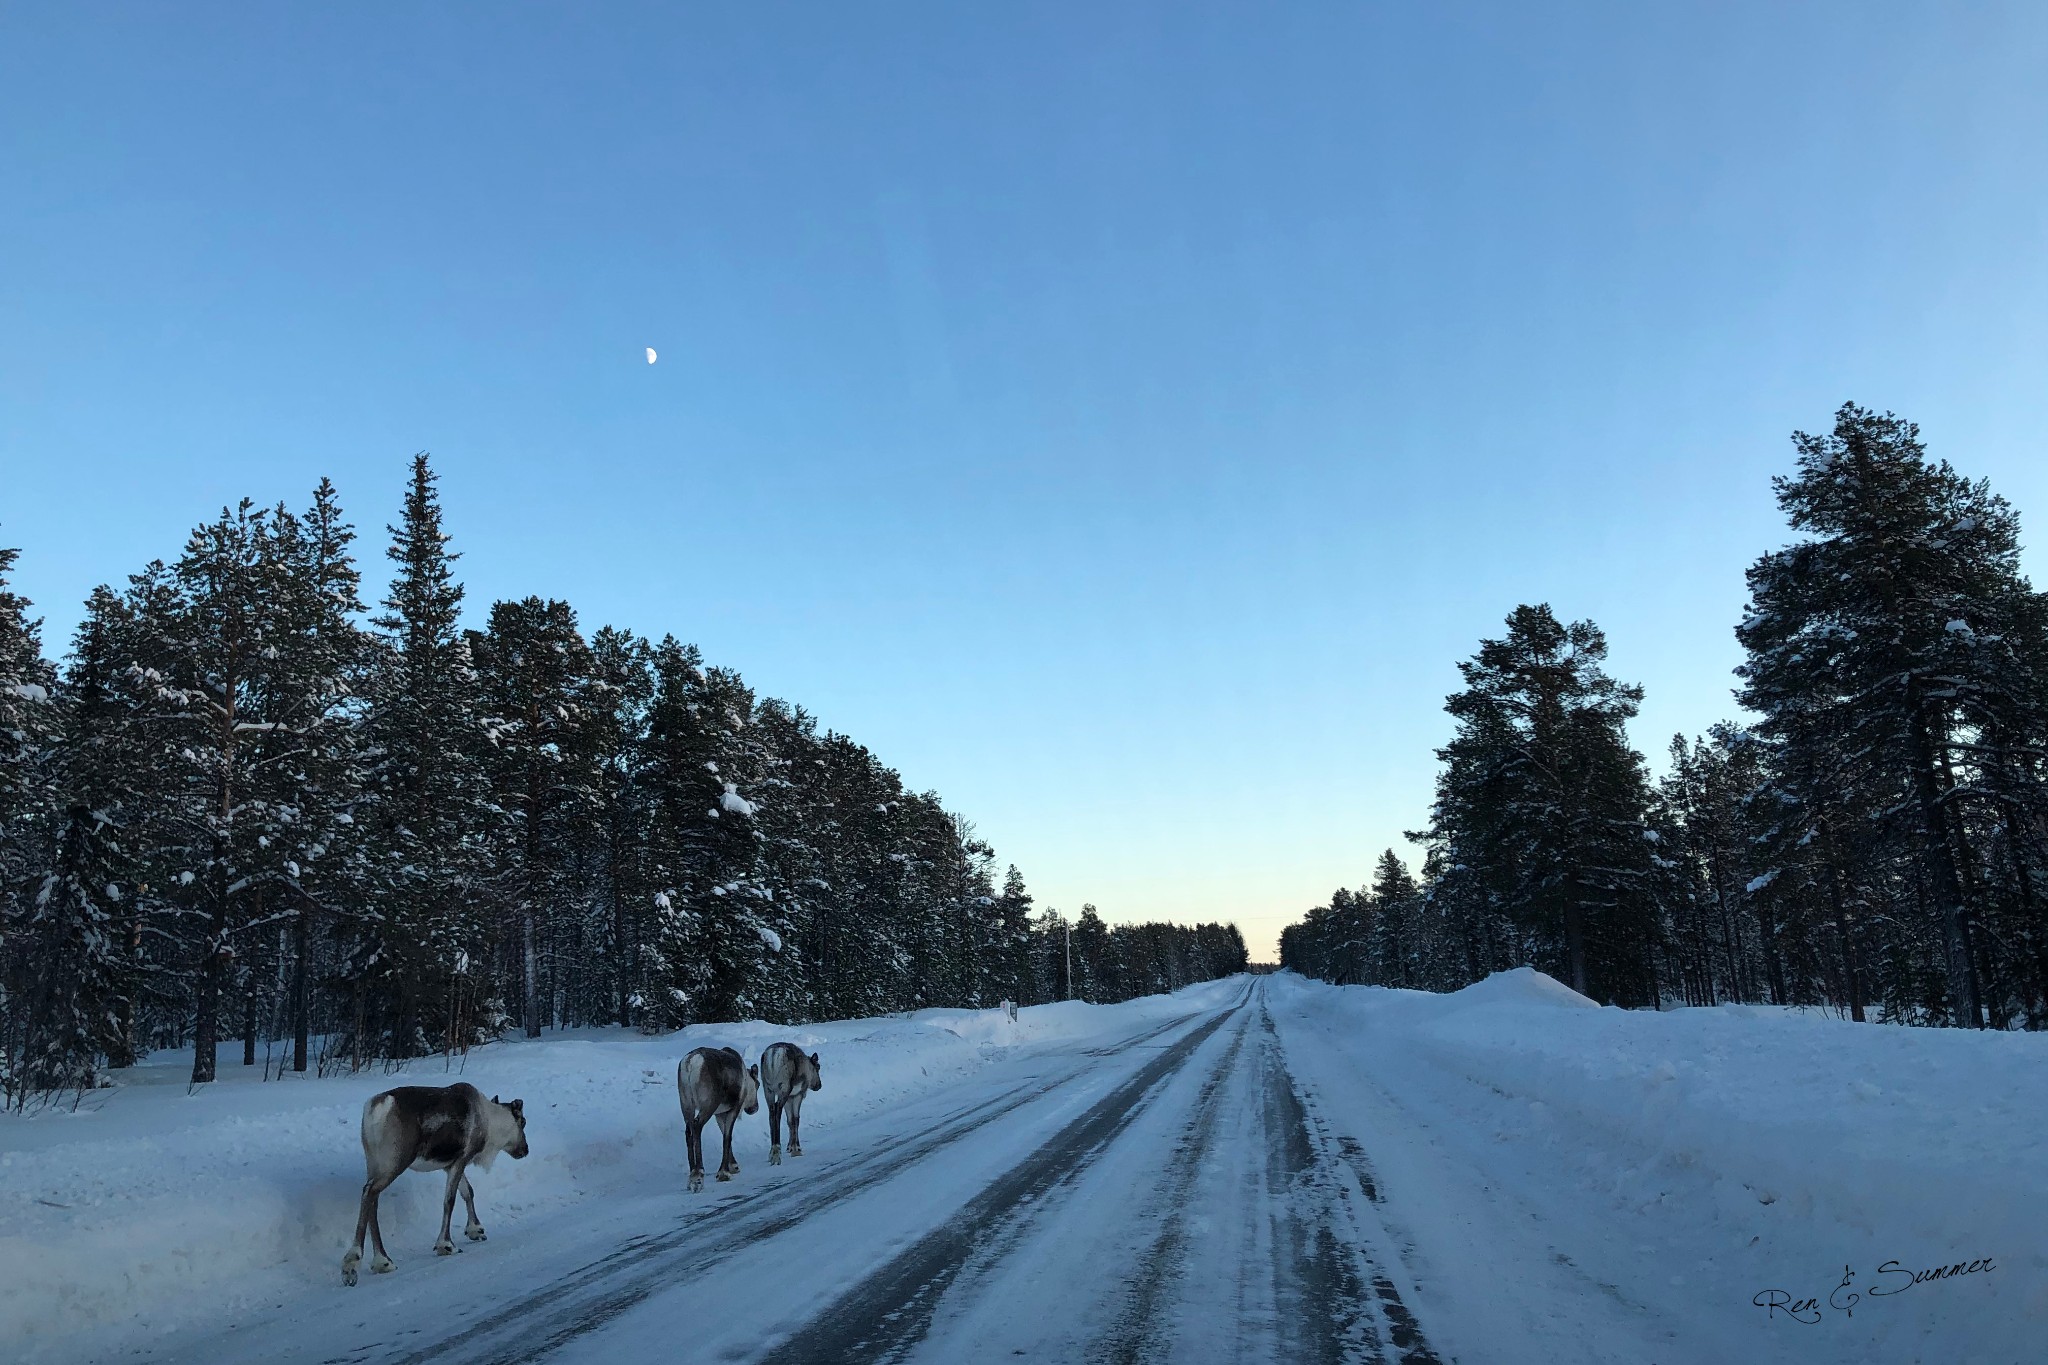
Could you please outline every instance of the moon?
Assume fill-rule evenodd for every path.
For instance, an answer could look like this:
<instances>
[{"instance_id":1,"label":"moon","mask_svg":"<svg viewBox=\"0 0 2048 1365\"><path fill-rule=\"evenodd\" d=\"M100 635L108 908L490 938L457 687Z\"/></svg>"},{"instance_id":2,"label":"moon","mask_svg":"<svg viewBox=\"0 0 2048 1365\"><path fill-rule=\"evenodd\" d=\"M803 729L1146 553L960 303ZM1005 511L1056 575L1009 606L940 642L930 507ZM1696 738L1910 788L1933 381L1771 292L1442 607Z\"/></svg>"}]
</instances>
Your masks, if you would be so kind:
<instances>
[{"instance_id":1,"label":"moon","mask_svg":"<svg viewBox=\"0 0 2048 1365\"><path fill-rule=\"evenodd\" d=\"M657 354L655 348L649 347L645 349L646 360L649 365L655 364L657 360Z\"/></svg>"}]
</instances>

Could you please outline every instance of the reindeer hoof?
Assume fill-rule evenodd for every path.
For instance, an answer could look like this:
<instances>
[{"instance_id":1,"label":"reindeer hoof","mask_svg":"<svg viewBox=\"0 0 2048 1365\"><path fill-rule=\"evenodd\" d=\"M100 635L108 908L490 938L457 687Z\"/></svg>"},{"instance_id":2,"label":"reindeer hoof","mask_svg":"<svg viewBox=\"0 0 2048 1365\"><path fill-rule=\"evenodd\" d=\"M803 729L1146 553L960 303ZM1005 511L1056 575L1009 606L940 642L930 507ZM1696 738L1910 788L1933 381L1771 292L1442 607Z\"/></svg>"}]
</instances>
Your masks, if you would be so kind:
<instances>
[{"instance_id":1,"label":"reindeer hoof","mask_svg":"<svg viewBox=\"0 0 2048 1365\"><path fill-rule=\"evenodd\" d=\"M356 1286L358 1282L358 1274L355 1266L351 1265L343 1268L342 1274L344 1285L350 1287Z\"/></svg>"},{"instance_id":2,"label":"reindeer hoof","mask_svg":"<svg viewBox=\"0 0 2048 1365\"><path fill-rule=\"evenodd\" d=\"M451 1242L439 1242L432 1248L437 1256L451 1256L456 1251Z\"/></svg>"},{"instance_id":3,"label":"reindeer hoof","mask_svg":"<svg viewBox=\"0 0 2048 1365\"><path fill-rule=\"evenodd\" d=\"M782 1147L772 1145L768 1163L772 1166L779 1166L782 1162Z\"/></svg>"},{"instance_id":4,"label":"reindeer hoof","mask_svg":"<svg viewBox=\"0 0 2048 1365\"><path fill-rule=\"evenodd\" d=\"M703 1178L701 1174L693 1173L689 1178L688 1187L690 1192L694 1193L702 1191L703 1185Z\"/></svg>"},{"instance_id":5,"label":"reindeer hoof","mask_svg":"<svg viewBox=\"0 0 2048 1365\"><path fill-rule=\"evenodd\" d=\"M372 1262L372 1273L383 1274L390 1273L395 1267L395 1263L388 1258L380 1258Z\"/></svg>"},{"instance_id":6,"label":"reindeer hoof","mask_svg":"<svg viewBox=\"0 0 2048 1365\"><path fill-rule=\"evenodd\" d=\"M719 1171L716 1176L716 1180L720 1182L726 1182L730 1181L732 1177L731 1173L724 1171Z\"/></svg>"},{"instance_id":7,"label":"reindeer hoof","mask_svg":"<svg viewBox=\"0 0 2048 1365\"><path fill-rule=\"evenodd\" d=\"M801 1157L803 1153L802 1147L793 1143L788 1150L789 1155L793 1157Z\"/></svg>"},{"instance_id":8,"label":"reindeer hoof","mask_svg":"<svg viewBox=\"0 0 2048 1365\"><path fill-rule=\"evenodd\" d=\"M481 1226L465 1229L465 1234L468 1240L475 1242L482 1242L487 1240L487 1234Z\"/></svg>"}]
</instances>

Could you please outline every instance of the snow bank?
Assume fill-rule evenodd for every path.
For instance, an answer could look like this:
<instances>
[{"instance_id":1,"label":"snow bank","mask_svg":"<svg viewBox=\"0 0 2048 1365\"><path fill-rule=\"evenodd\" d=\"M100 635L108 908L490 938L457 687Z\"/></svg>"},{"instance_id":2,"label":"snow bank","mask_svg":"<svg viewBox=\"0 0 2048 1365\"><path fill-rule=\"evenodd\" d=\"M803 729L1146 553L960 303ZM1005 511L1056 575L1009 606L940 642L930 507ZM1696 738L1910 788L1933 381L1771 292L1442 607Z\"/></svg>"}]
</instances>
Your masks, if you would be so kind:
<instances>
[{"instance_id":1,"label":"snow bank","mask_svg":"<svg viewBox=\"0 0 2048 1365\"><path fill-rule=\"evenodd\" d=\"M1417 1019L1417 1033L1438 1059L1512 1096L1535 1100L1634 1143L1654 1161L1696 1165L1723 1177L1725 1198L1746 1198L1866 1229L1891 1228L1908 1243L2040 1247L2048 1201L2048 1037L1853 1024L1820 1016L1733 1009L1701 1009L1654 1013L1559 1006L1593 1004L1526 967L1519 974L1547 982L1554 994L1544 999L1522 987L1475 1010L1451 998L1438 1019ZM1618 1186L1634 1173L1616 1170Z\"/></svg>"},{"instance_id":2,"label":"snow bank","mask_svg":"<svg viewBox=\"0 0 2048 1365\"><path fill-rule=\"evenodd\" d=\"M1447 996L1282 980L1303 1005L1334 1014L1349 1035L1369 1039L1398 1083L1419 1093L1431 1072L1484 1086L1461 1103L1465 1125L1490 1125L1495 1143L1534 1143L1583 1196L1629 1211L1670 1210L1718 1247L1756 1248L1743 1265L1809 1266L1816 1280L1852 1259L1865 1279L1886 1258L1919 1268L1987 1255L2013 1271L1999 1288L2001 1306L2048 1328L2048 1036L1853 1024L1816 1013L1734 1006L1653 1013L1600 1007L1527 967Z\"/></svg>"},{"instance_id":3,"label":"snow bank","mask_svg":"<svg viewBox=\"0 0 2048 1365\"><path fill-rule=\"evenodd\" d=\"M1481 981L1443 998L1447 1006L1455 1008L1510 1006L1524 1005L1599 1009L1598 1003L1533 968L1527 966L1494 974Z\"/></svg>"},{"instance_id":4,"label":"snow bank","mask_svg":"<svg viewBox=\"0 0 2048 1365\"><path fill-rule=\"evenodd\" d=\"M772 1041L785 1039L820 1053L826 1087L806 1111L810 1124L844 1124L978 1070L1021 1045L1130 1030L1229 999L1242 984L1222 981L1116 1006L1062 1004L1025 1008L1013 1022L1003 1010L927 1010L908 1015L792 1027L759 1023L698 1026L659 1038L595 1029L486 1046L452 1068L433 1058L395 1074L263 1082L239 1066L239 1043L222 1048L219 1082L188 1095L190 1053L159 1053L73 1112L0 1119L0 1333L12 1357L55 1354L79 1332L144 1321L156 1331L339 1281L339 1261L354 1228L363 1171L357 1127L365 1099L394 1085L471 1082L486 1093L525 1099L532 1155L522 1162L503 1158L477 1183L482 1217L494 1234L597 1194L679 1186L684 1156L674 1077L681 1056L703 1043L735 1046L752 1059ZM382 1219L395 1254L417 1260L438 1220L441 1180L415 1175L401 1180L384 1195ZM765 1126L756 1122L735 1136L765 1147Z\"/></svg>"}]
</instances>

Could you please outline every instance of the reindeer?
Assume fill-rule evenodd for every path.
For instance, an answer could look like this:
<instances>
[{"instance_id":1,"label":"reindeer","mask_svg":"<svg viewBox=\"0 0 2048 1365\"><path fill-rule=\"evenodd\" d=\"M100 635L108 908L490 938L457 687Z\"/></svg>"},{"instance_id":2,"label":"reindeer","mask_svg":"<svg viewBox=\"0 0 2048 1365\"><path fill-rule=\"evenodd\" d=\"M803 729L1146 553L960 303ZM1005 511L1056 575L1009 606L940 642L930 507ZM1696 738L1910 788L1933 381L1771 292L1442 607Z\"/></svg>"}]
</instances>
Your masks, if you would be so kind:
<instances>
[{"instance_id":1,"label":"reindeer","mask_svg":"<svg viewBox=\"0 0 2048 1365\"><path fill-rule=\"evenodd\" d=\"M770 1165L780 1165L782 1156L781 1119L786 1106L789 1120L789 1156L802 1156L799 1133L800 1112L805 1094L822 1089L820 1062L816 1053L806 1055L795 1043L779 1042L769 1045L759 1064L761 1084L768 1103L771 1140Z\"/></svg>"},{"instance_id":2,"label":"reindeer","mask_svg":"<svg viewBox=\"0 0 2048 1365\"><path fill-rule=\"evenodd\" d=\"M723 1135L723 1157L717 1180L727 1181L740 1170L732 1149L732 1127L741 1110L750 1115L758 1112L758 1068L746 1065L740 1053L731 1048L706 1047L695 1048L678 1066L678 1092L686 1130L691 1192L701 1192L703 1183L702 1128L715 1117Z\"/></svg>"},{"instance_id":3,"label":"reindeer","mask_svg":"<svg viewBox=\"0 0 2048 1365\"><path fill-rule=\"evenodd\" d=\"M438 1256L454 1254L449 1225L458 1189L467 1210L466 1237L474 1242L487 1239L477 1216L467 1169L472 1163L486 1170L501 1150L520 1160L529 1155L522 1101L486 1100L472 1084L459 1083L446 1087L403 1086L375 1096L365 1104L361 1122L361 1139L367 1167L354 1243L343 1259L343 1283L355 1286L366 1227L374 1245L373 1273L386 1273L394 1268L382 1241L378 1218L379 1197L407 1169L448 1171L439 1237L433 1248Z\"/></svg>"}]
</instances>

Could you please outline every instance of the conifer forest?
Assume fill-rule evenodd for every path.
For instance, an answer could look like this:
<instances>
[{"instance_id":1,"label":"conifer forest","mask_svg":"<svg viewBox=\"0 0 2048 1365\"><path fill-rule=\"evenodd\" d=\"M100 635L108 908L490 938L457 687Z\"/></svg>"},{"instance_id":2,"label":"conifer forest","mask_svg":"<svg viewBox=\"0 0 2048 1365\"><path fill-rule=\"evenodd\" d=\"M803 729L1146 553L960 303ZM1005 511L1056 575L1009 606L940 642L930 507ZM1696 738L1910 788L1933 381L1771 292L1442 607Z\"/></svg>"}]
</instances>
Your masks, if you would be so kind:
<instances>
[{"instance_id":1,"label":"conifer forest","mask_svg":"<svg viewBox=\"0 0 2048 1365\"><path fill-rule=\"evenodd\" d=\"M1848 404L1825 435L1794 434L1795 468L1773 481L1789 540L1750 565L1735 698L1744 713L1695 737L1675 736L1658 778L1626 734L1644 693L1606 673L1607 639L1592 621L1561 622L1548 605L1520 605L1460 668L1464 686L1445 703L1452 722L1425 827L1408 836L1426 850L1418 878L1389 850L1361 889L1342 889L1282 934L1283 965L1328 981L1448 990L1527 962L1603 1002L1633 1007L1734 1002L1827 1007L1850 1019L2002 1029L2048 1028L2048 600L2021 575L2018 515L1989 487L1928 454L1913 423Z\"/></svg>"},{"instance_id":2,"label":"conifer forest","mask_svg":"<svg viewBox=\"0 0 2048 1365\"><path fill-rule=\"evenodd\" d=\"M218 1045L241 1041L241 1064L293 1071L353 1069L463 1049L506 1032L608 1024L660 1031L703 1020L831 1020L927 1007L1125 999L1242 971L1248 955L1235 926L1109 925L1088 905L1074 919L1035 904L1015 866L1002 871L974 824L796 705L759 696L692 646L606 626L586 635L569 603L537 597L493 603L481 630L462 627L463 591L427 457L415 457L399 526L390 529L391 588L372 612L361 600L355 533L325 481L303 511L244 502L195 529L179 555L96 591L61 663L48 660L31 605L6 587L17 552L0 549L0 1080L12 1106L88 1090L151 1048L192 1046L194 1083L214 1079Z\"/></svg>"}]
</instances>

